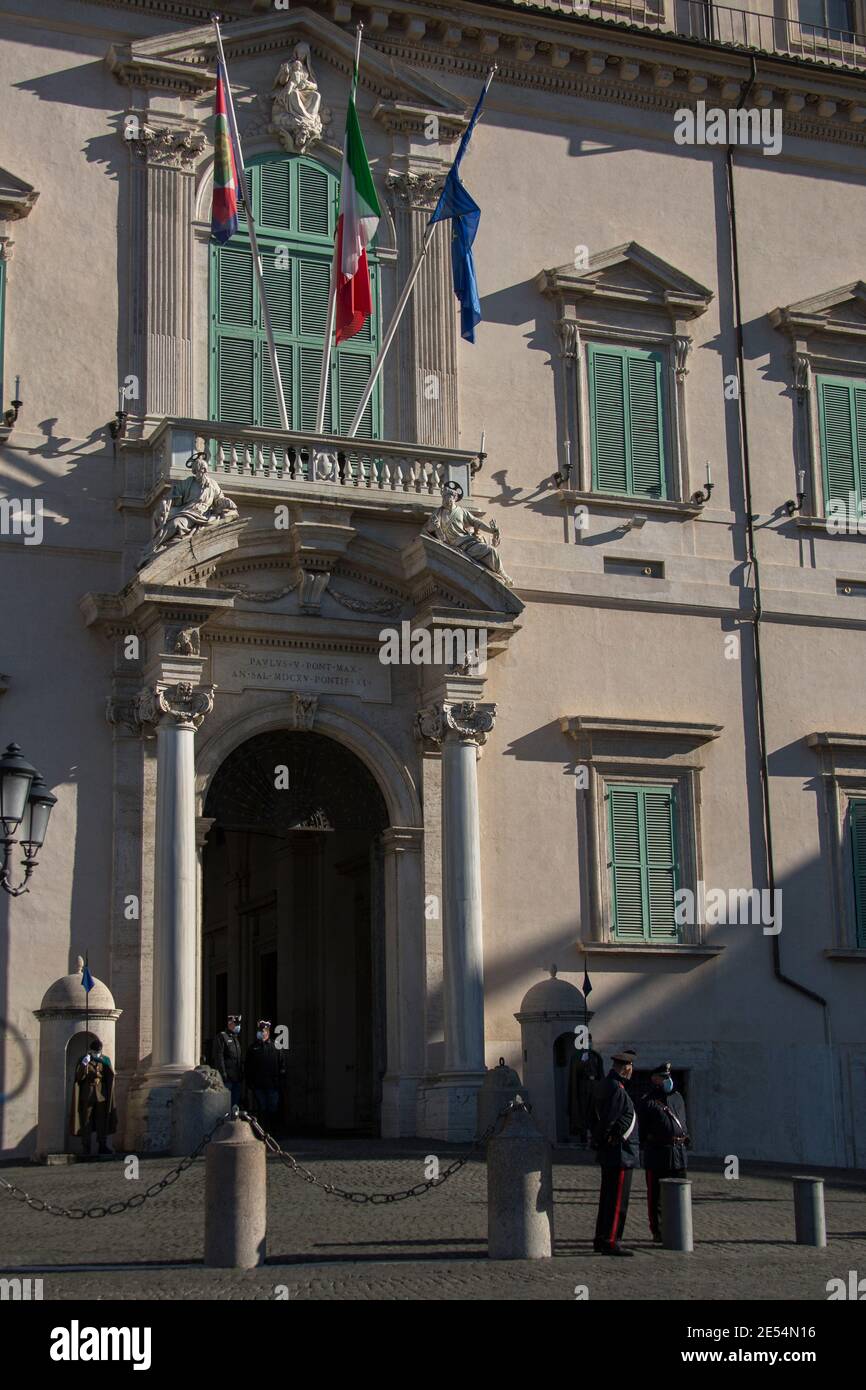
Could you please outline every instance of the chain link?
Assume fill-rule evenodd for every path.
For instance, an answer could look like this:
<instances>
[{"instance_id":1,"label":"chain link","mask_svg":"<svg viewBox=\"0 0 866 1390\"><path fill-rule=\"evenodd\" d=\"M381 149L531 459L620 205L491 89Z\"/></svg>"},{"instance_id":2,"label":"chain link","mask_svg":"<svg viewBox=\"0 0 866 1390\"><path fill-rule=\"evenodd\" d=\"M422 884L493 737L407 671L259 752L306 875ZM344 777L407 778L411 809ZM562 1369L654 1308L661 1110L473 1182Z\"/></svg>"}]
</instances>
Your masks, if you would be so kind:
<instances>
[{"instance_id":1,"label":"chain link","mask_svg":"<svg viewBox=\"0 0 866 1390\"><path fill-rule=\"evenodd\" d=\"M87 1218L97 1219L135 1209L173 1184L204 1151L218 1128L227 1121L240 1119L247 1122L272 1155L290 1170L328 1195L332 1195L359 1205L369 1204L376 1205L392 1203L423 1195L440 1186L461 1169L479 1151L484 1149L508 1114L517 1107L531 1111L531 1104L519 1098L506 1104L483 1134L474 1140L467 1152L457 1157L436 1177L420 1182L405 1190L368 1193L343 1189L334 1184L323 1182L291 1154L283 1150L277 1140L265 1131L253 1115L236 1107L218 1119L193 1152L162 1178L149 1186L144 1192L106 1206L99 1204L86 1208L66 1208L33 1197L22 1189L0 1178L0 1190L4 1190L15 1200L26 1203L32 1210L77 1220Z\"/></svg>"},{"instance_id":2,"label":"chain link","mask_svg":"<svg viewBox=\"0 0 866 1390\"><path fill-rule=\"evenodd\" d=\"M518 1107L518 1103L512 1101L505 1105L488 1128L474 1140L468 1151L451 1162L438 1176L416 1184L408 1189L391 1192L380 1192L368 1193L343 1189L334 1184L322 1182L312 1171L304 1166L291 1154L283 1150L277 1140L265 1132L255 1117L245 1112L240 1112L240 1118L247 1120L253 1130L265 1144L269 1152L291 1171L301 1176L305 1182L316 1186L326 1194L338 1197L358 1205L370 1204L375 1205L392 1203L423 1195L440 1186L461 1169L479 1150L483 1150L509 1112ZM532 1110L528 1102L519 1099L519 1107Z\"/></svg>"},{"instance_id":3,"label":"chain link","mask_svg":"<svg viewBox=\"0 0 866 1390\"><path fill-rule=\"evenodd\" d=\"M13 1199L27 1204L32 1210L75 1220L87 1218L98 1219L141 1207L148 1199L156 1196L174 1183L204 1151L218 1128L233 1117L232 1112L226 1112L202 1139L194 1151L161 1179L151 1184L144 1193L138 1193L126 1200L114 1202L107 1206L99 1204L86 1208L77 1207L67 1208L33 1197L22 1189L0 1178L0 1190L5 1190Z\"/></svg>"}]
</instances>

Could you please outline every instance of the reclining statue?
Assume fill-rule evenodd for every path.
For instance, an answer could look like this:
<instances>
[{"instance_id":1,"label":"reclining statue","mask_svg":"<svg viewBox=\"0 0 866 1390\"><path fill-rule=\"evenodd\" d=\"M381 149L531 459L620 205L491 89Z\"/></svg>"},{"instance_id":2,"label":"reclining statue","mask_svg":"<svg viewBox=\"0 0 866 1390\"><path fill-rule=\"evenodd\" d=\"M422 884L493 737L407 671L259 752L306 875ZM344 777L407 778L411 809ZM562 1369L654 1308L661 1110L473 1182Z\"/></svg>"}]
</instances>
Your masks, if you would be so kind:
<instances>
[{"instance_id":1,"label":"reclining statue","mask_svg":"<svg viewBox=\"0 0 866 1390\"><path fill-rule=\"evenodd\" d=\"M459 551L472 561L490 570L505 583L512 587L514 581L505 573L497 548L500 542L500 532L495 523L489 524L476 517L468 509L458 505L464 494L461 485L453 481L446 481L442 486L442 504L429 518L425 527L425 532L433 535L442 542ZM479 539L479 531L489 532L492 537L492 545Z\"/></svg>"},{"instance_id":2,"label":"reclining statue","mask_svg":"<svg viewBox=\"0 0 866 1390\"><path fill-rule=\"evenodd\" d=\"M237 519L238 511L236 504L224 494L219 484L210 476L205 455L196 452L185 465L191 470L192 477L173 484L171 493L163 499L155 514L153 540L142 556L139 568L172 543L190 536L199 528Z\"/></svg>"}]
</instances>

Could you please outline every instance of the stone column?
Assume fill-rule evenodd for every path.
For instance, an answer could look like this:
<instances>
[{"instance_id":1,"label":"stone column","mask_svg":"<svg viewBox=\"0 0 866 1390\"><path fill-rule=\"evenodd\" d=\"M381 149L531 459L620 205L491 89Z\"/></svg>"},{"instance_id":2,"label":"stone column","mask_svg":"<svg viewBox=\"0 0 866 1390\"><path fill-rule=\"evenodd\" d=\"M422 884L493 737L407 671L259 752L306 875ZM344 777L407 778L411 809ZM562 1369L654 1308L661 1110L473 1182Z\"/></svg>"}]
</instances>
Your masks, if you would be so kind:
<instances>
[{"instance_id":1,"label":"stone column","mask_svg":"<svg viewBox=\"0 0 866 1390\"><path fill-rule=\"evenodd\" d=\"M403 319L397 345L400 356L399 385L399 437L442 447L456 447L458 442L457 387L457 307L452 285L448 224L435 234ZM403 284L422 244L431 212L435 207L446 173L427 171L392 173L387 179L396 225L399 249L399 282Z\"/></svg>"},{"instance_id":2,"label":"stone column","mask_svg":"<svg viewBox=\"0 0 866 1390\"><path fill-rule=\"evenodd\" d=\"M432 1132L427 1125L445 1126L444 1138L465 1138L474 1135L477 1094L485 1069L480 831L476 766L479 750L494 725L496 706L469 700L433 704L418 714L421 734L439 744L442 750L443 974L445 1067L439 1082L446 1093L438 1099L428 1096L423 1132Z\"/></svg>"},{"instance_id":3,"label":"stone column","mask_svg":"<svg viewBox=\"0 0 866 1390\"><path fill-rule=\"evenodd\" d=\"M417 1085L424 1071L425 1033L424 988L425 978L424 895L422 868L423 829L419 828L390 827L383 834L386 951L386 1017L387 1069L383 1082L381 1126L382 1137L398 1137L415 1134Z\"/></svg>"},{"instance_id":4,"label":"stone column","mask_svg":"<svg viewBox=\"0 0 866 1390\"><path fill-rule=\"evenodd\" d=\"M179 122L155 126L139 121L126 129L132 167L130 231L130 321L131 361L125 372L121 363L121 380L130 374L137 379L139 397L128 400L127 409L132 415L146 415L149 419L193 415L192 245L196 161L207 143L203 132Z\"/></svg>"},{"instance_id":5,"label":"stone column","mask_svg":"<svg viewBox=\"0 0 866 1390\"><path fill-rule=\"evenodd\" d=\"M180 1076L197 1065L197 941L198 893L194 761L194 733L213 706L213 689L182 681L171 685L159 683L139 693L136 712L141 723L156 727L157 749L156 839L154 865L152 1056L144 1081L147 1096L146 1149L166 1149L170 1141L169 1099Z\"/></svg>"}]
</instances>

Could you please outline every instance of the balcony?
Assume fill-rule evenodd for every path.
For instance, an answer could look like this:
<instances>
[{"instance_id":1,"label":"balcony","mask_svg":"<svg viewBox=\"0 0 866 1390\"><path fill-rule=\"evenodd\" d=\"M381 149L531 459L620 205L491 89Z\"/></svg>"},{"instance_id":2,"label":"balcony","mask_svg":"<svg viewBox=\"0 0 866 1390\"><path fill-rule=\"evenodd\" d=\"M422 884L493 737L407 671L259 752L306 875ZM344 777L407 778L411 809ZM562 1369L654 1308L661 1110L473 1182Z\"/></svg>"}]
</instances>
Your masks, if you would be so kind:
<instances>
[{"instance_id":1,"label":"balcony","mask_svg":"<svg viewBox=\"0 0 866 1390\"><path fill-rule=\"evenodd\" d=\"M153 499L172 480L189 477L186 462L195 451L205 452L211 473L225 490L240 497L258 493L352 501L355 505L417 502L438 505L443 482L457 481L468 499L474 474L479 470L484 457L481 453L387 441L369 441L315 433L290 432L191 419L166 418L143 440L124 440L122 448L128 466L126 494Z\"/></svg>"},{"instance_id":2,"label":"balcony","mask_svg":"<svg viewBox=\"0 0 866 1390\"><path fill-rule=\"evenodd\" d=\"M589 0L540 0L544 7L584 18L625 25L662 34L673 34L696 41L854 70L866 69L866 36L847 28L825 27L793 18L718 5L706 0Z\"/></svg>"}]
</instances>

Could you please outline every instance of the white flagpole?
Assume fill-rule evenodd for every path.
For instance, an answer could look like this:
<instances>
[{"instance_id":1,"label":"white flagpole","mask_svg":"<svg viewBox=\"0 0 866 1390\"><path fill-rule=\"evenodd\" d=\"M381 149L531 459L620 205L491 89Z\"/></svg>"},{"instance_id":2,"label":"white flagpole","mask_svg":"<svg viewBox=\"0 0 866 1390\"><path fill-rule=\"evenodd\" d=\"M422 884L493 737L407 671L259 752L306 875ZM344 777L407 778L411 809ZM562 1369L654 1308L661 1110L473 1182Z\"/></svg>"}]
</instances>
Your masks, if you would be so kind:
<instances>
[{"instance_id":1,"label":"white flagpole","mask_svg":"<svg viewBox=\"0 0 866 1390\"><path fill-rule=\"evenodd\" d=\"M329 373L336 313L337 257L338 239L336 236L331 266L325 340L322 357L316 419L316 433L323 432ZM355 56L350 99L354 98L356 87L356 77L359 67L363 25L359 23L356 32Z\"/></svg>"},{"instance_id":2,"label":"white flagpole","mask_svg":"<svg viewBox=\"0 0 866 1390\"><path fill-rule=\"evenodd\" d=\"M406 283L399 298L363 394L348 430L348 437L354 437L383 366L385 358L395 335L410 295L419 275L436 227L439 223L428 224L423 242L413 265ZM484 89L485 96L498 69L495 64L489 71Z\"/></svg>"},{"instance_id":3,"label":"white flagpole","mask_svg":"<svg viewBox=\"0 0 866 1390\"><path fill-rule=\"evenodd\" d=\"M262 262L257 241L252 207L245 176L242 151L218 19L214 16L213 21L219 57L225 74L227 111L237 167L238 187L246 213L254 270L262 312L280 420L282 430L288 432L290 428L277 356L269 307L265 294Z\"/></svg>"}]
</instances>

